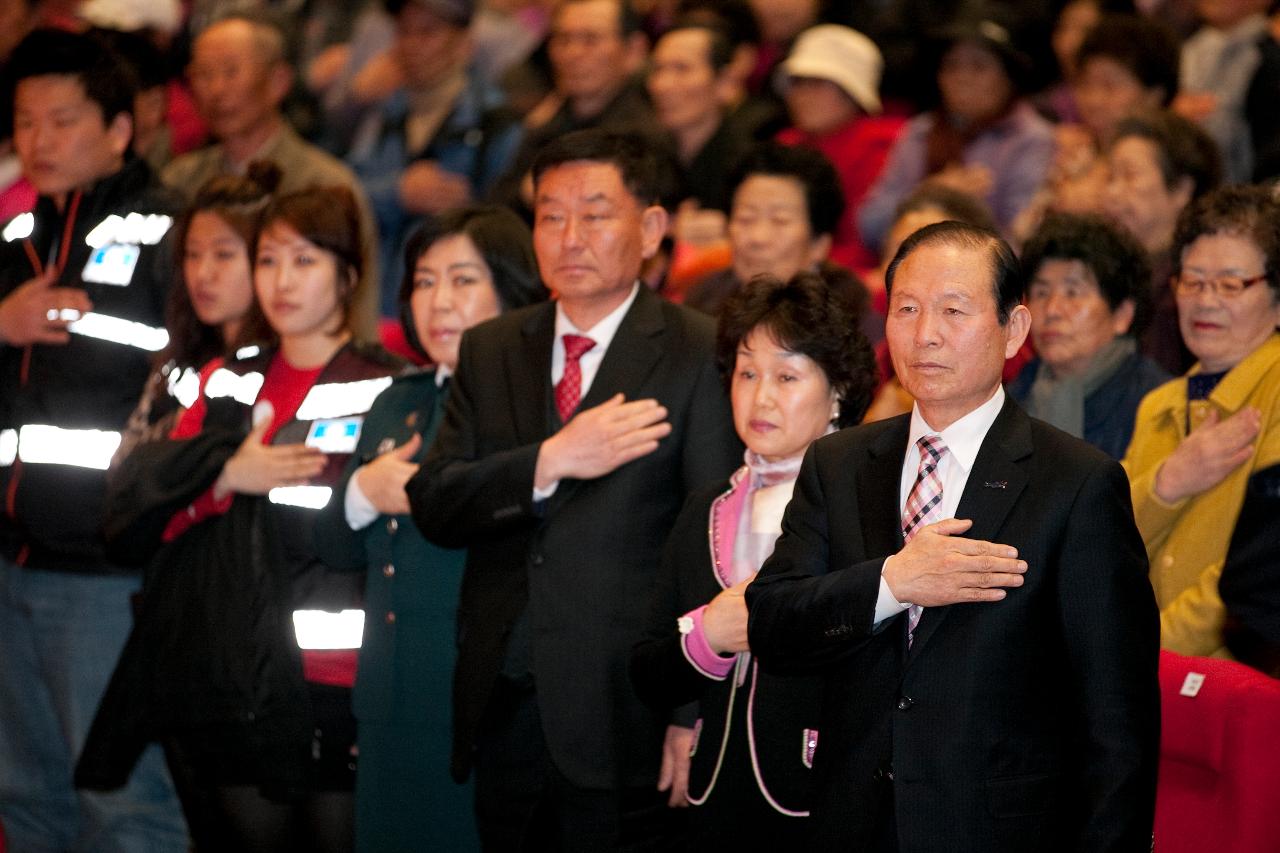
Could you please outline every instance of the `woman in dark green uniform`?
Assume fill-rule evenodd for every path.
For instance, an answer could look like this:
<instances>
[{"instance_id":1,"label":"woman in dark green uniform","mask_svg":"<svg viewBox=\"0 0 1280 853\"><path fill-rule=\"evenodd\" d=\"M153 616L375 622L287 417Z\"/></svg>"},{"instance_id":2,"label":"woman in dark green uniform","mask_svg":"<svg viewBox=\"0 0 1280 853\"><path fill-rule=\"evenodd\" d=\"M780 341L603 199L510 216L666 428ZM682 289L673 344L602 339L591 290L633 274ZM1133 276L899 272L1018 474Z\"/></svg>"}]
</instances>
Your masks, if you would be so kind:
<instances>
[{"instance_id":1,"label":"woman in dark green uniform","mask_svg":"<svg viewBox=\"0 0 1280 853\"><path fill-rule=\"evenodd\" d=\"M378 397L363 423L355 454L322 523L317 525L318 548L336 565L367 569L365 624L354 698L358 728L356 847L361 851L478 850L470 786L457 785L450 776L451 685L455 654L455 623L464 552L442 549L425 541L411 520L403 485L414 472L438 428L463 331L502 312L548 298L538 278L529 229L508 209L469 206L443 215L426 225L409 240L400 298L402 323L409 342L436 367L400 377Z\"/></svg>"}]
</instances>

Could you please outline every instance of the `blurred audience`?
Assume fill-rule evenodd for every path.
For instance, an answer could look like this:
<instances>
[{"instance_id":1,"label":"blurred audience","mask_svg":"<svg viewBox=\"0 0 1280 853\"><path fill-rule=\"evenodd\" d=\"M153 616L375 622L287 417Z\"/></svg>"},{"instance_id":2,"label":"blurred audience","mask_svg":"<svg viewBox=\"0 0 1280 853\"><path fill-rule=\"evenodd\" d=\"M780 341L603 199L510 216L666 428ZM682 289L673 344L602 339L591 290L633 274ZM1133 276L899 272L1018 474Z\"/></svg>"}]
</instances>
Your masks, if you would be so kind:
<instances>
[{"instance_id":1,"label":"blurred audience","mask_svg":"<svg viewBox=\"0 0 1280 853\"><path fill-rule=\"evenodd\" d=\"M1031 334L1037 355L1008 386L1008 391L1032 415L1096 446L1118 460L1129 445L1138 404L1147 393L1169 379L1170 375L1138 350L1136 338L1149 315L1149 266L1144 248L1127 232L1096 215L1059 214L1050 216L1024 247L1021 259L1026 279L1025 300L1032 317Z\"/></svg>"},{"instance_id":2,"label":"blurred audience","mask_svg":"<svg viewBox=\"0 0 1280 853\"><path fill-rule=\"evenodd\" d=\"M375 339L379 281L376 264L377 230L374 216L354 174L342 162L301 138L285 119L280 108L293 83L293 71L286 52L287 40L281 20L262 12L242 12L219 19L195 36L188 75L199 112L216 142L175 159L162 171L163 182L190 197L217 174L242 173L253 160L269 160L280 165L283 173L279 189L283 194L317 186L344 186L351 189L358 203L365 250L368 257L355 299L353 330L363 340Z\"/></svg>"},{"instance_id":3,"label":"blurred audience","mask_svg":"<svg viewBox=\"0 0 1280 853\"><path fill-rule=\"evenodd\" d=\"M708 314L717 315L726 299L760 274L788 280L800 271L820 271L831 287L839 287L864 316L867 299L864 287L849 271L828 261L834 231L845 207L838 177L829 161L817 150L766 142L753 150L742 162L732 183L733 191L728 230L731 253L730 267L707 278L687 291L683 304Z\"/></svg>"},{"instance_id":4,"label":"blurred audience","mask_svg":"<svg viewBox=\"0 0 1280 853\"><path fill-rule=\"evenodd\" d=\"M508 168L521 136L517 118L505 110L501 92L469 69L474 4L469 0L387 0L385 7L394 16L395 36L390 52L401 84L356 122L344 155L370 198L380 232L381 315L395 316L398 309L397 286L403 271L403 246L412 229L425 216L435 216L486 194Z\"/></svg>"},{"instance_id":5,"label":"blurred audience","mask_svg":"<svg viewBox=\"0 0 1280 853\"><path fill-rule=\"evenodd\" d=\"M804 31L779 69L779 82L783 89L792 125L777 137L784 143L805 145L819 150L836 167L847 204L833 235L831 258L851 269L866 270L874 267L876 257L863 243L855 226L862 201L876 180L905 122L901 117L883 117L879 91L882 63L880 52L872 41L857 31L830 23Z\"/></svg>"},{"instance_id":6,"label":"blurred audience","mask_svg":"<svg viewBox=\"0 0 1280 853\"><path fill-rule=\"evenodd\" d=\"M1021 96L1020 87L1028 83L1029 58L1013 41L1008 29L994 19L958 23L941 34L937 80L940 101L937 109L914 117L896 143L882 174L863 203L858 223L866 245L880 248L898 202L922 181L938 183L975 195L987 203L1000 227L1007 232L1045 180L1053 154L1052 127Z\"/></svg>"},{"instance_id":7,"label":"blurred audience","mask_svg":"<svg viewBox=\"0 0 1280 853\"><path fill-rule=\"evenodd\" d=\"M1140 342L1140 349L1173 375L1182 374L1194 361L1179 331L1178 314L1170 279L1177 260L1173 255L1174 229L1180 213L1190 203L1221 183L1221 166L1217 148L1207 134L1191 122L1167 111L1121 120L1107 153L1108 177L1101 208L1135 236L1147 252L1152 270L1151 290L1154 307L1150 325Z\"/></svg>"}]
</instances>

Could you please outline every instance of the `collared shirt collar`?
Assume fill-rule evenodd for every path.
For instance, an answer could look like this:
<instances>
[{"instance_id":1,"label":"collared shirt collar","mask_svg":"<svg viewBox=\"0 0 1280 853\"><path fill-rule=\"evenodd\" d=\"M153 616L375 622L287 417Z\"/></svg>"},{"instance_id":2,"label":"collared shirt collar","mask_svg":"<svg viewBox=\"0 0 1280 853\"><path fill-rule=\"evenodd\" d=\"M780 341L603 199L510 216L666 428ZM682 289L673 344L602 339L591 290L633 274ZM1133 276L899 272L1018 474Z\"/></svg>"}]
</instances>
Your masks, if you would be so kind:
<instances>
[{"instance_id":1,"label":"collared shirt collar","mask_svg":"<svg viewBox=\"0 0 1280 853\"><path fill-rule=\"evenodd\" d=\"M617 307L589 330L580 330L571 322L565 313L561 304L557 299L556 308L555 335L558 342L566 334L586 335L595 341L594 351L602 353L607 350L623 319L636 299L641 284L637 281L633 286L629 296Z\"/></svg>"},{"instance_id":2,"label":"collared shirt collar","mask_svg":"<svg viewBox=\"0 0 1280 853\"><path fill-rule=\"evenodd\" d=\"M939 432L930 428L921 415L917 404L913 407L910 425L908 448L912 448L920 437L930 434L939 434L951 454L966 472L970 471L987 433L1000 413L1005 401L1005 393L1002 386L998 386L989 400Z\"/></svg>"},{"instance_id":3,"label":"collared shirt collar","mask_svg":"<svg viewBox=\"0 0 1280 853\"><path fill-rule=\"evenodd\" d=\"M436 367L434 378L434 383L437 388L443 387L446 381L452 377L453 369L446 365L441 364Z\"/></svg>"}]
</instances>

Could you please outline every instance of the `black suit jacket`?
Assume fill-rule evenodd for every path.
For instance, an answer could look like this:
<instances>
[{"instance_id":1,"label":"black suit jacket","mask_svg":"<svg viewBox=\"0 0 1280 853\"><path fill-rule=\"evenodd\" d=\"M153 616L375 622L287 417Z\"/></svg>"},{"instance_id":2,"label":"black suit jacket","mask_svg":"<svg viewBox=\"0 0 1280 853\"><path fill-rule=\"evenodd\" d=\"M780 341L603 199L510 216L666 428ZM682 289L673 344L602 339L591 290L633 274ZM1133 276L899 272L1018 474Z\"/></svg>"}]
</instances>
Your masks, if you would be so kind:
<instances>
[{"instance_id":1,"label":"black suit jacket","mask_svg":"<svg viewBox=\"0 0 1280 853\"><path fill-rule=\"evenodd\" d=\"M459 612L459 652L454 691L454 773L465 775L517 621L526 614L530 665L547 746L559 770L578 786L602 789L654 783L666 717L645 708L636 697L626 674L630 647L641 634L662 545L689 491L726 478L742 458L726 399L713 362L713 325L692 311L666 303L642 287L608 349L581 408L596 406L620 391L630 400L653 397L667 408L673 429L654 452L595 480L564 480L549 500L533 503L533 478L540 443L559 428L550 376L556 306L548 303L511 312L466 332L443 424L419 474L407 486L414 517L428 539L446 547L468 547Z\"/></svg>"},{"instance_id":2,"label":"black suit jacket","mask_svg":"<svg viewBox=\"0 0 1280 853\"><path fill-rule=\"evenodd\" d=\"M907 644L905 612L872 627L883 559L901 549L899 486L909 427L909 415L848 430L816 442L805 461L774 553L748 592L751 646L764 666L786 671L819 671L825 675L822 738L816 757L815 849L869 850L879 820L891 820L901 851L1148 851L1151 841L1159 733L1158 615L1122 469L1101 452L1028 416L1008 399L976 458L955 516L975 521L965 536L1013 545L1029 566L1023 587L1010 589L1004 601L926 608L910 649Z\"/></svg>"}]
</instances>

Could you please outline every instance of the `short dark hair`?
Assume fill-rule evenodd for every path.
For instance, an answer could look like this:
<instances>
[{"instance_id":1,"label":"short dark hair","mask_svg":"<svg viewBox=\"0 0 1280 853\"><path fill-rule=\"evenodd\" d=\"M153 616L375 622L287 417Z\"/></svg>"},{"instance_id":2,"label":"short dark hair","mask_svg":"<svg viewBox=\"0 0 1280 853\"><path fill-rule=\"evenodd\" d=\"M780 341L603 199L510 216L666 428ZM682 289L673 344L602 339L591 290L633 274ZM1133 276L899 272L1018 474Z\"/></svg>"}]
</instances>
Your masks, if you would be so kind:
<instances>
[{"instance_id":1,"label":"short dark hair","mask_svg":"<svg viewBox=\"0 0 1280 853\"><path fill-rule=\"evenodd\" d=\"M410 236L405 249L405 270L400 289L401 318L408 343L421 355L426 356L425 348L418 338L409 307L414 287L414 273L417 262L433 245L447 237L463 234L470 239L492 273L493 285L503 311L547 300L549 294L539 276L529 228L520 217L508 208L494 205L471 205L450 210L427 220Z\"/></svg>"},{"instance_id":2,"label":"short dark hair","mask_svg":"<svg viewBox=\"0 0 1280 853\"><path fill-rule=\"evenodd\" d=\"M1217 189L1188 205L1180 216L1175 230L1173 259L1175 275L1181 273L1183 252L1199 237L1215 234L1232 234L1252 241L1264 256L1264 271L1274 300L1280 299L1280 204L1267 189L1254 185L1233 185Z\"/></svg>"},{"instance_id":3,"label":"short dark hair","mask_svg":"<svg viewBox=\"0 0 1280 853\"><path fill-rule=\"evenodd\" d=\"M193 202L179 219L175 228L175 251L179 259L183 256L192 220L197 213L208 212L217 216L231 228L244 242L250 270L253 264L252 248L268 201L280 182L282 171L270 161L253 161L244 175L227 174L215 176L200 187ZM219 329L211 328L200 321L190 301L183 264L176 263L177 279L166 307L166 327L170 334L170 345L159 355L159 364L172 360L179 366L201 366L216 356L223 355L228 348L250 343L268 336L264 318L254 303L241 323L240 341L225 342Z\"/></svg>"},{"instance_id":4,"label":"short dark hair","mask_svg":"<svg viewBox=\"0 0 1280 853\"><path fill-rule=\"evenodd\" d=\"M734 56L734 48L725 29L708 20L691 17L681 17L674 24L655 40L655 44L667 35L680 31L698 31L707 33L708 41L707 60L713 70L718 73L728 66Z\"/></svg>"},{"instance_id":5,"label":"short dark hair","mask_svg":"<svg viewBox=\"0 0 1280 853\"><path fill-rule=\"evenodd\" d=\"M906 215L931 208L940 209L948 219L959 221L977 227L995 231L998 227L988 206L976 196L941 184L926 182L918 186L895 207L893 219L895 223Z\"/></svg>"},{"instance_id":6,"label":"short dark hair","mask_svg":"<svg viewBox=\"0 0 1280 853\"><path fill-rule=\"evenodd\" d=\"M1087 60L1094 58L1106 58L1124 67L1146 88L1160 88L1164 92L1162 105L1167 106L1177 92L1180 56L1179 44L1175 35L1162 23L1137 14L1105 14L1087 34L1077 52L1077 68L1082 67Z\"/></svg>"},{"instance_id":7,"label":"short dark hair","mask_svg":"<svg viewBox=\"0 0 1280 853\"><path fill-rule=\"evenodd\" d=\"M996 305L998 321L1003 326L1008 320L1011 312L1022 300L1024 282L1019 261L1009 244L994 230L976 227L952 219L927 226L915 232L903 241L885 274L886 292L891 294L898 267L915 249L930 245L946 245L969 249L987 249L991 261L992 293Z\"/></svg>"},{"instance_id":8,"label":"short dark hair","mask_svg":"<svg viewBox=\"0 0 1280 853\"><path fill-rule=\"evenodd\" d=\"M846 202L839 176L829 159L821 153L808 147L766 142L752 148L734 171L730 181L730 198L748 178L759 175L794 179L801 185L805 196L811 233L814 238L834 233L845 210Z\"/></svg>"},{"instance_id":9,"label":"short dark hair","mask_svg":"<svg viewBox=\"0 0 1280 853\"><path fill-rule=\"evenodd\" d=\"M1159 165L1167 188L1171 190L1185 177L1192 182L1192 198L1198 198L1219 185L1223 178L1223 167L1218 147L1212 138L1196 124L1170 111L1162 110L1124 118L1117 126L1111 148L1127 137L1136 137L1148 140L1157 148Z\"/></svg>"},{"instance_id":10,"label":"short dark hair","mask_svg":"<svg viewBox=\"0 0 1280 853\"><path fill-rule=\"evenodd\" d=\"M629 0L612 0L618 10L617 24L620 37L625 39L637 33L643 32L643 21L637 12L633 9ZM590 0L558 0L552 14L552 28L554 29L555 21L562 9L567 6L577 3L590 2Z\"/></svg>"},{"instance_id":11,"label":"short dark hair","mask_svg":"<svg viewBox=\"0 0 1280 853\"><path fill-rule=\"evenodd\" d=\"M336 257L340 277L345 275L346 282L339 281L338 291L345 327L350 328L352 310L367 260L364 251L359 211L352 189L341 185L313 187L276 196L269 202L261 218L261 226L254 240L252 251L255 259L262 232L274 222L284 222L307 240Z\"/></svg>"},{"instance_id":12,"label":"short dark hair","mask_svg":"<svg viewBox=\"0 0 1280 853\"><path fill-rule=\"evenodd\" d=\"M758 46L762 39L759 24L748 2L744 0L683 0L679 7L681 20L704 23L722 30L728 39L731 50L735 50L742 45Z\"/></svg>"},{"instance_id":13,"label":"short dark hair","mask_svg":"<svg viewBox=\"0 0 1280 853\"><path fill-rule=\"evenodd\" d=\"M1029 287L1044 262L1052 260L1079 261L1095 279L1099 291L1113 312L1126 300L1132 301L1135 315L1127 334L1135 337L1141 334L1149 319L1151 307L1150 281L1151 267L1142 245L1125 229L1096 214L1055 213L1048 216L1024 246L1021 261L1026 280L1024 290Z\"/></svg>"},{"instance_id":14,"label":"short dark hair","mask_svg":"<svg viewBox=\"0 0 1280 853\"><path fill-rule=\"evenodd\" d=\"M664 182L663 172L651 143L640 135L611 132L598 129L585 129L554 138L543 146L534 160L532 171L535 187L548 170L573 162L593 162L611 165L617 168L628 191L643 206L660 204Z\"/></svg>"},{"instance_id":15,"label":"short dark hair","mask_svg":"<svg viewBox=\"0 0 1280 853\"><path fill-rule=\"evenodd\" d=\"M851 426L860 422L870 402L878 377L873 351L859 328L857 312L842 292L833 288L817 273L801 271L785 282L771 275L756 276L729 296L720 313L717 334L717 359L727 388L731 386L738 348L754 329L763 328L785 349L808 356L820 367L839 398L838 427Z\"/></svg>"},{"instance_id":16,"label":"short dark hair","mask_svg":"<svg viewBox=\"0 0 1280 853\"><path fill-rule=\"evenodd\" d=\"M88 34L78 34L56 29L37 29L28 34L13 50L4 73L7 91L13 93L21 82L31 78L47 76L70 76L79 80L87 98L99 106L104 124L109 124L121 113L133 117L134 98L138 88L137 78L131 66L102 41Z\"/></svg>"}]
</instances>

